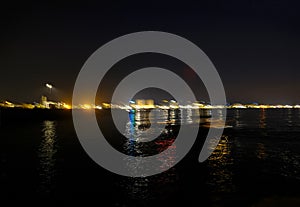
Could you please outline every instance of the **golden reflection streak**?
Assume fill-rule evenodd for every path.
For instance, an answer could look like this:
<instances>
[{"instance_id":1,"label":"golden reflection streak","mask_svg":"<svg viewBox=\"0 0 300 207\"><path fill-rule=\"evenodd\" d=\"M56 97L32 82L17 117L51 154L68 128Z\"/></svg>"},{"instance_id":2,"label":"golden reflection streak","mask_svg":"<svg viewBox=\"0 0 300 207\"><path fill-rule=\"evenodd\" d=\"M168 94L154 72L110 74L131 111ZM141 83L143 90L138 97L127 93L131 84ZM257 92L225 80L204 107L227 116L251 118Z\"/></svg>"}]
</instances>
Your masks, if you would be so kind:
<instances>
[{"instance_id":1,"label":"golden reflection streak","mask_svg":"<svg viewBox=\"0 0 300 207\"><path fill-rule=\"evenodd\" d=\"M259 128L263 129L266 128L266 120L265 109L261 109L260 113Z\"/></svg>"},{"instance_id":2,"label":"golden reflection streak","mask_svg":"<svg viewBox=\"0 0 300 207\"><path fill-rule=\"evenodd\" d=\"M135 178L135 177L123 179L119 184L121 187L126 189L126 193L130 198L135 199L147 199L156 191L160 192L166 184L175 183L177 176L175 168L172 168L167 171L149 178L145 177ZM172 131L171 127L173 122L175 122L176 115L172 112L166 114L164 123L166 123L168 127L165 128L164 132L163 132L168 139L158 140L160 141L155 141L156 148L154 149L159 153L164 150L167 148L171 148L168 154L163 155L159 154L158 159L161 163L157 167L164 169L162 170L168 169L170 165L173 165L176 160L176 146L172 145L174 138L170 138ZM135 141L139 139L143 139L140 132L144 130L144 127L149 125L145 119L144 121L142 117L147 117L147 112L139 112L129 116L129 120L130 119L126 125L125 134L128 139L124 146L125 150L131 155L135 155L136 152L140 152L139 146ZM140 163L136 163L136 158L129 159L124 160L127 162L127 166L131 171L135 172L135 170L139 168ZM155 188L150 188L150 183L155 183ZM175 190L173 189L167 189L170 190Z\"/></svg>"},{"instance_id":3,"label":"golden reflection streak","mask_svg":"<svg viewBox=\"0 0 300 207\"><path fill-rule=\"evenodd\" d=\"M256 154L257 158L263 160L265 159L267 155L266 154L266 150L264 144L260 143L257 144L257 149Z\"/></svg>"},{"instance_id":4,"label":"golden reflection streak","mask_svg":"<svg viewBox=\"0 0 300 207\"><path fill-rule=\"evenodd\" d=\"M42 140L38 149L39 164L39 168L40 184L38 191L41 192L46 192L46 193L50 192L53 188L53 179L55 175L55 168L56 160L55 156L57 151L56 146L56 129L55 122L53 121L48 121L48 120L43 122L43 127L42 131L43 133Z\"/></svg>"},{"instance_id":5,"label":"golden reflection streak","mask_svg":"<svg viewBox=\"0 0 300 207\"><path fill-rule=\"evenodd\" d=\"M209 174L208 178L207 183L212 189L212 191L217 192L231 192L235 191L236 188L233 182L233 170L232 172L231 167L233 164L233 159L231 155L231 146L229 143L228 136L223 135L217 146L210 157L208 159Z\"/></svg>"}]
</instances>

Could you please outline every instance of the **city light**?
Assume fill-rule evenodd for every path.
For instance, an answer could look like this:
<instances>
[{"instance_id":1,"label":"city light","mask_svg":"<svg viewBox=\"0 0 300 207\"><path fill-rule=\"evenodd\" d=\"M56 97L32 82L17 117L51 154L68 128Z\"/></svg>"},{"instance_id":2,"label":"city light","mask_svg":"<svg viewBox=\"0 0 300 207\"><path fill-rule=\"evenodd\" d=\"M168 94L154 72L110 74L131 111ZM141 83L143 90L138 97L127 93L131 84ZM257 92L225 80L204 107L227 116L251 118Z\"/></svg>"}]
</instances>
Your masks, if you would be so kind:
<instances>
[{"instance_id":1,"label":"city light","mask_svg":"<svg viewBox=\"0 0 300 207\"><path fill-rule=\"evenodd\" d=\"M161 100L160 104L154 103L154 100L150 99L143 100L143 99L132 100L127 104L112 103L108 103L104 102L99 105L91 104L80 104L72 106L66 103L59 101L49 101L46 96L42 96L40 102L28 103L13 103L6 100L0 103L0 107L7 108L18 108L31 109L35 108L54 109L82 109L86 110L95 109L101 110L102 109L120 109L128 111L133 110L145 110L158 109L165 110L188 109L206 109L210 110L217 109L300 109L300 105L298 104L293 105L281 104L252 104L248 104L236 103L225 105L212 105L208 103L201 103L197 102L184 105L180 104L174 100ZM51 90L52 85L48 84L47 87Z\"/></svg>"},{"instance_id":2,"label":"city light","mask_svg":"<svg viewBox=\"0 0 300 207\"><path fill-rule=\"evenodd\" d=\"M52 85L47 83L46 86L47 88L52 89L54 87Z\"/></svg>"},{"instance_id":3,"label":"city light","mask_svg":"<svg viewBox=\"0 0 300 207\"><path fill-rule=\"evenodd\" d=\"M86 109L87 110L92 109L92 106L89 104L84 104L82 107L82 109Z\"/></svg>"}]
</instances>

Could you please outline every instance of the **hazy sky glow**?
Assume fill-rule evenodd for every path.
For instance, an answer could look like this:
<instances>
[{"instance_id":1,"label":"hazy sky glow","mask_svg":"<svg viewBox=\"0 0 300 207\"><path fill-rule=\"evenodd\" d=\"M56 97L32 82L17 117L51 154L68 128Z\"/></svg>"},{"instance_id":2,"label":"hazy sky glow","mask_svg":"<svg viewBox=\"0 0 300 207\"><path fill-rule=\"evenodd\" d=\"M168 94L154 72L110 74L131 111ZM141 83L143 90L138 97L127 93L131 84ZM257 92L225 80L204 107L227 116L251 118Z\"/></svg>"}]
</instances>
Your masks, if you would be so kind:
<instances>
[{"instance_id":1,"label":"hazy sky glow","mask_svg":"<svg viewBox=\"0 0 300 207\"><path fill-rule=\"evenodd\" d=\"M241 1L236 0L224 1L213 0L205 3L184 4L172 3L156 3L149 1L126 3L100 3L96 4L80 3L32 3L26 2L17 5L13 3L1 6L0 63L1 72L0 79L0 100L8 100L20 102L26 102L38 101L41 95L49 93L49 89L44 86L48 82L53 83L52 96L70 103L74 83L77 75L87 58L98 48L105 43L119 36L137 31L154 30L174 33L186 38L198 45L209 57L215 65L223 81L229 102L250 102L295 104L300 103L300 86L299 82L300 74L300 52L299 3L295 1L274 1L270 0L256 1L251 0ZM198 81L191 76L191 84L197 88ZM173 66L158 58L158 65L164 65ZM174 65L173 69L185 71L184 66ZM131 67L127 64L122 69L124 74ZM150 60L144 57L145 62Z\"/></svg>"}]
</instances>

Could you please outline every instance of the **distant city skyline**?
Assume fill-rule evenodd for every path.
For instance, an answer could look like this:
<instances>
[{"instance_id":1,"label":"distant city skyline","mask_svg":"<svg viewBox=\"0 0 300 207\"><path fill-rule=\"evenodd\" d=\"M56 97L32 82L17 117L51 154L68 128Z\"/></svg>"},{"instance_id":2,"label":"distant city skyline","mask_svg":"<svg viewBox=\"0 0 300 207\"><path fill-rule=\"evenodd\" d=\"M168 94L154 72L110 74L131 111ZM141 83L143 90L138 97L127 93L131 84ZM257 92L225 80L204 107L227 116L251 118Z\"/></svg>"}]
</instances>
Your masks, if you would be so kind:
<instances>
[{"instance_id":1,"label":"distant city skyline","mask_svg":"<svg viewBox=\"0 0 300 207\"><path fill-rule=\"evenodd\" d=\"M279 104L300 104L300 98L300 65L299 61L300 33L299 21L300 17L298 2L265 0L265 1L221 1L213 0L208 2L180 3L161 3L146 2L142 4L137 2L125 3L110 2L89 4L85 3L61 3L57 5L41 2L31 3L27 1L19 4L6 2L2 7L2 11L0 15L1 31L0 66L1 70L0 81L0 100L7 100L15 102L28 102L39 101L42 95L49 95L49 89L44 85L48 83L53 84L51 97L71 104L74 83L79 72L84 63L91 54L102 45L115 38L132 32L153 30L174 33L186 38L198 45L209 57L218 71L223 82L228 102ZM126 74L135 69L149 65L163 66L179 73L185 78L198 95L199 100L209 101L200 81L182 64L170 59L145 55L126 60L118 64L119 69L108 80L112 82L117 81ZM140 97L156 98L149 91ZM98 97L105 100L110 91L110 87L106 87L105 96ZM163 98L159 93L157 99Z\"/></svg>"}]
</instances>

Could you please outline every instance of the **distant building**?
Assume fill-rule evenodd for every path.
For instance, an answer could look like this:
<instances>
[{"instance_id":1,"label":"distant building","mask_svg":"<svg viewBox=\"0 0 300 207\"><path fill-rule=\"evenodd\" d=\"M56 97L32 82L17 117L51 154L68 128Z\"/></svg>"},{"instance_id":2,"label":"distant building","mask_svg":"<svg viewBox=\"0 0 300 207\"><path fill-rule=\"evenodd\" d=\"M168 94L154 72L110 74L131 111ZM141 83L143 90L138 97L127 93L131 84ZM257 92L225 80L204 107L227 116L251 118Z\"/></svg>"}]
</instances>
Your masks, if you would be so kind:
<instances>
[{"instance_id":1,"label":"distant building","mask_svg":"<svg viewBox=\"0 0 300 207\"><path fill-rule=\"evenodd\" d=\"M155 108L154 101L153 99L145 99L147 100L142 99L138 99L134 102L131 102L130 106L133 108L138 109L150 109Z\"/></svg>"},{"instance_id":2,"label":"distant building","mask_svg":"<svg viewBox=\"0 0 300 207\"><path fill-rule=\"evenodd\" d=\"M46 108L49 108L49 103L48 105L47 97L46 96L42 96L41 99L41 105Z\"/></svg>"},{"instance_id":3,"label":"distant building","mask_svg":"<svg viewBox=\"0 0 300 207\"><path fill-rule=\"evenodd\" d=\"M68 104L61 102L57 102L49 101L46 96L42 96L41 99L40 107L37 103L36 107L38 108L55 109L71 109L71 105L70 107Z\"/></svg>"},{"instance_id":4,"label":"distant building","mask_svg":"<svg viewBox=\"0 0 300 207\"><path fill-rule=\"evenodd\" d=\"M232 104L230 108L235 108L242 109L240 108L245 108L247 107L240 103L234 103L233 106Z\"/></svg>"},{"instance_id":5,"label":"distant building","mask_svg":"<svg viewBox=\"0 0 300 207\"><path fill-rule=\"evenodd\" d=\"M179 107L178 103L176 103L178 102L174 100L170 100L169 105L170 108L173 109L178 109Z\"/></svg>"}]
</instances>

